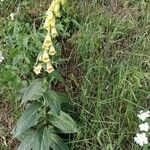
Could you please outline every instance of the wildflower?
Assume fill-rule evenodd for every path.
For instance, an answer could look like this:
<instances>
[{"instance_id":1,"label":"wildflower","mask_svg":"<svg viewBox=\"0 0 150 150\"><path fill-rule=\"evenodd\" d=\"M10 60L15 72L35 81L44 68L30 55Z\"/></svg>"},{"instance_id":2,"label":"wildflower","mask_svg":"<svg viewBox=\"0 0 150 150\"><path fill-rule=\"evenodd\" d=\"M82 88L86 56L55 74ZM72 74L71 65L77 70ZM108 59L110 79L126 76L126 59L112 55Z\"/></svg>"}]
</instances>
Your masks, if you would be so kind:
<instances>
[{"instance_id":1,"label":"wildflower","mask_svg":"<svg viewBox=\"0 0 150 150\"><path fill-rule=\"evenodd\" d=\"M4 59L4 58L1 51L0 52L0 64Z\"/></svg>"},{"instance_id":2,"label":"wildflower","mask_svg":"<svg viewBox=\"0 0 150 150\"><path fill-rule=\"evenodd\" d=\"M149 125L146 121L145 123L143 123L139 125L140 131L145 131L146 133L149 129Z\"/></svg>"},{"instance_id":3,"label":"wildflower","mask_svg":"<svg viewBox=\"0 0 150 150\"><path fill-rule=\"evenodd\" d=\"M137 133L135 138L134 139L135 142L141 146L146 145L144 144L148 144L148 139L146 135L146 133L140 133L142 134L138 133Z\"/></svg>"},{"instance_id":4,"label":"wildflower","mask_svg":"<svg viewBox=\"0 0 150 150\"><path fill-rule=\"evenodd\" d=\"M42 65L43 64L38 64L35 68L34 66L34 71L37 75L41 73Z\"/></svg>"},{"instance_id":5,"label":"wildflower","mask_svg":"<svg viewBox=\"0 0 150 150\"><path fill-rule=\"evenodd\" d=\"M52 27L51 30L51 35L53 38L57 36L58 34L56 28L57 27Z\"/></svg>"},{"instance_id":6,"label":"wildflower","mask_svg":"<svg viewBox=\"0 0 150 150\"><path fill-rule=\"evenodd\" d=\"M56 51L53 45L50 46L49 55L51 55L52 56L56 54Z\"/></svg>"},{"instance_id":7,"label":"wildflower","mask_svg":"<svg viewBox=\"0 0 150 150\"><path fill-rule=\"evenodd\" d=\"M47 70L45 70L49 73L53 72L54 70L54 69L50 62L48 64L47 62L46 68L47 66Z\"/></svg>"},{"instance_id":8,"label":"wildflower","mask_svg":"<svg viewBox=\"0 0 150 150\"><path fill-rule=\"evenodd\" d=\"M140 112L137 116L140 120L145 121L145 119L146 119L150 117L150 111L145 111L147 112L140 111Z\"/></svg>"},{"instance_id":9,"label":"wildflower","mask_svg":"<svg viewBox=\"0 0 150 150\"><path fill-rule=\"evenodd\" d=\"M53 0L51 3L50 7L49 7L48 11L53 11L54 9L55 1Z\"/></svg>"},{"instance_id":10,"label":"wildflower","mask_svg":"<svg viewBox=\"0 0 150 150\"><path fill-rule=\"evenodd\" d=\"M50 20L52 20L54 17L54 15L52 11L50 10L48 10L46 14L47 14L47 18Z\"/></svg>"},{"instance_id":11,"label":"wildflower","mask_svg":"<svg viewBox=\"0 0 150 150\"><path fill-rule=\"evenodd\" d=\"M51 45L52 45L52 41L50 35L48 33L43 43L42 49L43 47L44 50L48 50Z\"/></svg>"},{"instance_id":12,"label":"wildflower","mask_svg":"<svg viewBox=\"0 0 150 150\"><path fill-rule=\"evenodd\" d=\"M46 50L43 52L42 61L46 63L50 61L49 56Z\"/></svg>"},{"instance_id":13,"label":"wildflower","mask_svg":"<svg viewBox=\"0 0 150 150\"><path fill-rule=\"evenodd\" d=\"M55 26L56 22L55 18L54 16L51 20L49 17L47 17L44 24L44 29L45 27L48 31L50 28L51 27Z\"/></svg>"},{"instance_id":14,"label":"wildflower","mask_svg":"<svg viewBox=\"0 0 150 150\"><path fill-rule=\"evenodd\" d=\"M15 14L16 13L12 13L10 14L11 20L14 20Z\"/></svg>"},{"instance_id":15,"label":"wildflower","mask_svg":"<svg viewBox=\"0 0 150 150\"><path fill-rule=\"evenodd\" d=\"M60 17L60 3L58 1L54 6L54 10L53 10L56 17Z\"/></svg>"},{"instance_id":16,"label":"wildflower","mask_svg":"<svg viewBox=\"0 0 150 150\"><path fill-rule=\"evenodd\" d=\"M0 0L3 1L5 0Z\"/></svg>"}]
</instances>

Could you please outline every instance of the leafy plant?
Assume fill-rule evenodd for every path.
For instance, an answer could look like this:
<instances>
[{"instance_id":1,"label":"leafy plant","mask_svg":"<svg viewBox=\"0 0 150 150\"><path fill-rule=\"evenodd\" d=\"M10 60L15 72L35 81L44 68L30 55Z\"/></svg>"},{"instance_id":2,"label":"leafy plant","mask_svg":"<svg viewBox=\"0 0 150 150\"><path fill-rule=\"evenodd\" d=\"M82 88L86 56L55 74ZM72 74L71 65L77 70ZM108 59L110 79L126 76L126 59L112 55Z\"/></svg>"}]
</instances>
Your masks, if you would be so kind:
<instances>
[{"instance_id":1,"label":"leafy plant","mask_svg":"<svg viewBox=\"0 0 150 150\"><path fill-rule=\"evenodd\" d=\"M42 46L43 50L39 54L36 62L34 67L34 71L37 75L42 74L41 69L44 68L50 75L45 77L41 75L41 78L34 79L29 85L20 90L20 95L19 96L21 100L21 105L24 105L26 109L25 110L17 122L16 126L13 131L13 137L21 140L22 141L17 150L25 150L23 149L32 150L49 150L50 148L56 150L68 150L69 148L65 142L61 139L61 135L64 134L73 133L77 132L77 126L75 122L66 112L62 111L63 103L63 99L65 99L62 94L59 94L51 88L53 81L57 79L64 84L63 78L59 75L57 71L55 71L51 63L57 64L59 60L54 56L57 52L57 44L52 43L52 37L54 38L57 34L56 28L48 25L51 24L55 25L55 16L59 16L59 9L55 13L55 9L49 11L44 26L48 32ZM23 42L26 46L28 42L28 38L26 38ZM52 6L58 5L59 8L58 2L55 4L55 0L52 2ZM63 4L63 1L59 3ZM54 7L50 7L51 10ZM51 33L53 30L53 34ZM48 31L51 30L51 32Z\"/></svg>"},{"instance_id":2,"label":"leafy plant","mask_svg":"<svg viewBox=\"0 0 150 150\"><path fill-rule=\"evenodd\" d=\"M21 93L22 104L27 104L27 108L19 119L13 131L13 137L16 138L20 138L22 142L18 149L23 150L26 146L26 149L45 150L49 150L50 147L55 150L59 149L66 150L69 148L57 134L60 133L73 133L77 132L77 127L75 121L66 113L62 111L61 110L61 103L59 95L55 91L51 90L47 91L49 90L44 86L43 81L42 79L37 79L32 82L31 83L28 87L21 89L20 93Z\"/></svg>"}]
</instances>

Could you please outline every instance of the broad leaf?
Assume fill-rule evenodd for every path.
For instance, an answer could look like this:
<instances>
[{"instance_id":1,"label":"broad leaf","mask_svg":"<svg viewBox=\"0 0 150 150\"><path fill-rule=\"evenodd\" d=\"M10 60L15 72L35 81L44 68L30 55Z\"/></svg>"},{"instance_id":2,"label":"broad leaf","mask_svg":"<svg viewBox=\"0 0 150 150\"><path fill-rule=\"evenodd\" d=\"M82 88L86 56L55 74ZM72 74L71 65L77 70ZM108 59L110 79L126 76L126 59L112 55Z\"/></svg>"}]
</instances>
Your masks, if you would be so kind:
<instances>
[{"instance_id":1,"label":"broad leaf","mask_svg":"<svg viewBox=\"0 0 150 150\"><path fill-rule=\"evenodd\" d=\"M48 119L52 125L54 125L56 128L61 129L59 130L63 133L72 133L77 132L77 128L76 124L72 118L67 114L65 112L61 111L60 114L60 116L52 115L50 115Z\"/></svg>"},{"instance_id":2,"label":"broad leaf","mask_svg":"<svg viewBox=\"0 0 150 150\"><path fill-rule=\"evenodd\" d=\"M52 112L53 112L58 115L60 114L61 106L61 104L58 96L56 92L51 90L52 91L47 91L49 92L45 93L44 97Z\"/></svg>"},{"instance_id":3,"label":"broad leaf","mask_svg":"<svg viewBox=\"0 0 150 150\"><path fill-rule=\"evenodd\" d=\"M41 98L41 97L43 94L42 83L40 79L38 79L34 80L25 90L24 88L24 93L22 97L22 103L26 103L27 102L30 100L36 100L40 98Z\"/></svg>"},{"instance_id":4,"label":"broad leaf","mask_svg":"<svg viewBox=\"0 0 150 150\"><path fill-rule=\"evenodd\" d=\"M31 134L27 135L24 139L24 141L23 139L17 150L31 150L33 144L34 138L33 134Z\"/></svg>"},{"instance_id":5,"label":"broad leaf","mask_svg":"<svg viewBox=\"0 0 150 150\"><path fill-rule=\"evenodd\" d=\"M13 136L14 138L18 136L31 127L35 126L38 122L38 118L39 119L41 115L37 112L41 106L41 103L34 103L36 104L32 104L29 108L28 107L19 119L15 128L13 131Z\"/></svg>"},{"instance_id":6,"label":"broad leaf","mask_svg":"<svg viewBox=\"0 0 150 150\"><path fill-rule=\"evenodd\" d=\"M62 83L65 84L63 77L56 71L54 71L49 75L55 78Z\"/></svg>"},{"instance_id":7,"label":"broad leaf","mask_svg":"<svg viewBox=\"0 0 150 150\"><path fill-rule=\"evenodd\" d=\"M47 134L44 129L45 128L40 128L42 129L38 129L36 133L35 132L33 147L32 145L32 150L49 150L49 145L48 140L49 142Z\"/></svg>"},{"instance_id":8,"label":"broad leaf","mask_svg":"<svg viewBox=\"0 0 150 150\"><path fill-rule=\"evenodd\" d=\"M50 146L53 150L69 150L68 146L67 145L58 135L51 133L50 134L49 140Z\"/></svg>"},{"instance_id":9,"label":"broad leaf","mask_svg":"<svg viewBox=\"0 0 150 150\"><path fill-rule=\"evenodd\" d=\"M67 144L63 142L63 141L60 137L53 133L51 133L51 129L46 127L42 127L40 128L39 128L34 131L30 132L27 134L26 134L19 147L18 146L18 150L32 150L30 149L35 150L50 150L51 147L54 150L69 150Z\"/></svg>"},{"instance_id":10,"label":"broad leaf","mask_svg":"<svg viewBox=\"0 0 150 150\"><path fill-rule=\"evenodd\" d=\"M48 134L43 131L45 131L44 128L39 128L41 129L36 129L35 131L31 132L28 133L30 134L26 134L19 147L18 146L18 150L32 150L30 149L35 150L49 150L49 140L47 135Z\"/></svg>"},{"instance_id":11,"label":"broad leaf","mask_svg":"<svg viewBox=\"0 0 150 150\"><path fill-rule=\"evenodd\" d=\"M68 103L70 103L70 99L68 95L66 93L58 92L57 93L57 94L59 97L61 104L66 103L70 104Z\"/></svg>"}]
</instances>

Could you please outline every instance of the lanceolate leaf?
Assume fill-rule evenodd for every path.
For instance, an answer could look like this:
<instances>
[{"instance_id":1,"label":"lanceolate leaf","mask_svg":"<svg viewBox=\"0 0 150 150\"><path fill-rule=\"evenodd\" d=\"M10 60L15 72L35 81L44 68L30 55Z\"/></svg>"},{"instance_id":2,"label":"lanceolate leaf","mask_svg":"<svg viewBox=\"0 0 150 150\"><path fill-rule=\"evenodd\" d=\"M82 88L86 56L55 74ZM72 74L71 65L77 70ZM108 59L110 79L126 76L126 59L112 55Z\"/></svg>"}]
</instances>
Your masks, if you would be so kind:
<instances>
[{"instance_id":1,"label":"lanceolate leaf","mask_svg":"<svg viewBox=\"0 0 150 150\"><path fill-rule=\"evenodd\" d=\"M32 148L32 150L49 150L49 145L48 140L49 142L47 134L44 129L45 128L40 128L42 129L37 129L37 130L34 136L34 142Z\"/></svg>"},{"instance_id":2,"label":"lanceolate leaf","mask_svg":"<svg viewBox=\"0 0 150 150\"><path fill-rule=\"evenodd\" d=\"M70 99L68 95L66 93L58 92L57 93L57 94L59 97L61 104L66 103L64 104L69 104L70 103Z\"/></svg>"},{"instance_id":3,"label":"lanceolate leaf","mask_svg":"<svg viewBox=\"0 0 150 150\"><path fill-rule=\"evenodd\" d=\"M55 78L62 83L65 84L63 77L56 71L54 71L49 75Z\"/></svg>"},{"instance_id":4,"label":"lanceolate leaf","mask_svg":"<svg viewBox=\"0 0 150 150\"><path fill-rule=\"evenodd\" d=\"M50 147L53 150L69 150L69 149L66 143L64 143L62 139L60 137L53 133L51 133L51 129L46 127L41 127L41 128L36 130L32 132L29 132L29 134L26 134L19 147L18 146L18 150L50 150Z\"/></svg>"},{"instance_id":5,"label":"lanceolate leaf","mask_svg":"<svg viewBox=\"0 0 150 150\"><path fill-rule=\"evenodd\" d=\"M33 144L34 138L33 134L30 134L26 136L19 146L17 150L31 150Z\"/></svg>"},{"instance_id":6,"label":"lanceolate leaf","mask_svg":"<svg viewBox=\"0 0 150 150\"><path fill-rule=\"evenodd\" d=\"M42 96L43 92L42 85L42 81L39 79L37 79L33 81L24 91L24 93L22 97L22 103L25 103L29 101L30 100L36 100L40 98Z\"/></svg>"},{"instance_id":7,"label":"lanceolate leaf","mask_svg":"<svg viewBox=\"0 0 150 150\"><path fill-rule=\"evenodd\" d=\"M47 91L49 92L45 93L44 97L52 112L53 112L58 115L60 114L61 107L61 103L58 96L56 92L51 90L52 91Z\"/></svg>"},{"instance_id":8,"label":"lanceolate leaf","mask_svg":"<svg viewBox=\"0 0 150 150\"><path fill-rule=\"evenodd\" d=\"M67 114L65 112L61 111L59 116L54 115L50 115L48 119L52 125L54 125L56 128L61 129L59 130L63 133L72 133L77 132L77 129L76 124L72 118Z\"/></svg>"},{"instance_id":9,"label":"lanceolate leaf","mask_svg":"<svg viewBox=\"0 0 150 150\"><path fill-rule=\"evenodd\" d=\"M69 150L68 146L67 145L58 135L51 133L49 138L50 146L53 150Z\"/></svg>"},{"instance_id":10,"label":"lanceolate leaf","mask_svg":"<svg viewBox=\"0 0 150 150\"><path fill-rule=\"evenodd\" d=\"M38 118L39 119L41 115L37 112L41 106L41 103L36 103L32 104L29 108L27 108L18 121L16 126L14 130L13 131L13 136L14 138L18 136L31 127L35 126L38 122Z\"/></svg>"}]
</instances>

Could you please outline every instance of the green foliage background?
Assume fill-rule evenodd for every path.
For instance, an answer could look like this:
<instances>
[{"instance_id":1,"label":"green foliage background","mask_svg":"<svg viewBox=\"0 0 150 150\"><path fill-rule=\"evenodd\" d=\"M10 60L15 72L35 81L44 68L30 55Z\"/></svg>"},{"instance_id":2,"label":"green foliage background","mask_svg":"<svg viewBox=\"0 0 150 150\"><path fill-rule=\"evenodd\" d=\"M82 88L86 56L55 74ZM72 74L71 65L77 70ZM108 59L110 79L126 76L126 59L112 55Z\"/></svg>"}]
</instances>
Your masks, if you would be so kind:
<instances>
[{"instance_id":1,"label":"green foliage background","mask_svg":"<svg viewBox=\"0 0 150 150\"><path fill-rule=\"evenodd\" d=\"M106 0L93 0L89 1L83 0L77 0L70 3L70 6L66 13L66 17L62 19L58 25L61 35L61 39L58 39L60 47L63 48L61 64L59 62L59 69L65 81L65 91L71 95L74 108L69 111L71 115L78 119L79 124L81 124L81 128L78 134L72 138L70 137L69 146L70 144L72 149L88 150L139 150L140 148L134 143L133 139L138 128L138 121L136 115L140 109L149 109L150 75L150 24L150 4L149 0ZM0 103L9 102L12 108L9 115L13 116L14 122L20 115L19 103L16 99L19 89L25 86L36 77L32 71L33 66L36 60L36 56L40 50L43 37L45 35L41 27L43 16L48 6L49 1L9 1L0 2L0 31L0 47L5 57L4 63L0 64ZM8 131L3 124L0 127L1 136L5 137L9 135ZM17 17L15 21L10 20L9 15L13 11L17 12ZM2 142L2 150L11 149L11 145L5 146L3 139ZM58 82L54 82L55 87Z\"/></svg>"}]
</instances>

